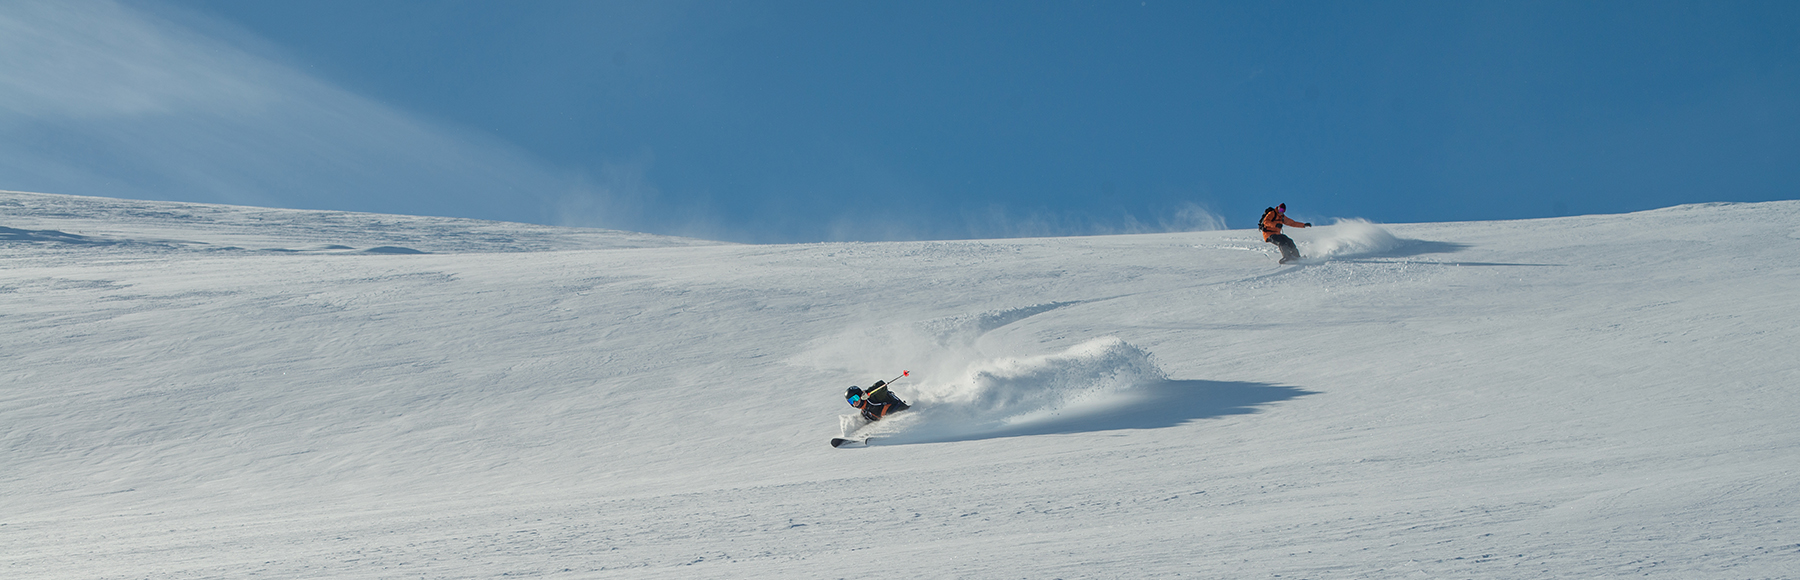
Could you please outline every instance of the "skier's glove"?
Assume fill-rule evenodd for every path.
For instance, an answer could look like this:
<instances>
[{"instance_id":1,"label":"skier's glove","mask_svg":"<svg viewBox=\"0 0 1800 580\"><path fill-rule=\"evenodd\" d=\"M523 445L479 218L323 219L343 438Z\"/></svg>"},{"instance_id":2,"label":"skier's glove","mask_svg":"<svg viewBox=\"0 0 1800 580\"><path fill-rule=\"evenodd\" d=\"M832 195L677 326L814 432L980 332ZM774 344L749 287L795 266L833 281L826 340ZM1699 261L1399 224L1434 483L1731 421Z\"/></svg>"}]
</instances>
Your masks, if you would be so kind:
<instances>
[{"instance_id":1,"label":"skier's glove","mask_svg":"<svg viewBox=\"0 0 1800 580\"><path fill-rule=\"evenodd\" d=\"M1310 227L1313 225L1309 222L1303 223L1304 227Z\"/></svg>"}]
</instances>

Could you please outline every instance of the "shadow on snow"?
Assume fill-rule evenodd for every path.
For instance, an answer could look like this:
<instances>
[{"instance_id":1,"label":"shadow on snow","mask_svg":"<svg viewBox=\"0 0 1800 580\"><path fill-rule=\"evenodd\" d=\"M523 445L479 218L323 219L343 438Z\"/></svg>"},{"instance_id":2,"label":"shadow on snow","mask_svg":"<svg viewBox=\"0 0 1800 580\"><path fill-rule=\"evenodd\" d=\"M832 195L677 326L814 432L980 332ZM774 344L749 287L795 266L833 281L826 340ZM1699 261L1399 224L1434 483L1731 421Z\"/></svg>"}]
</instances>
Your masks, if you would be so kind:
<instances>
[{"instance_id":1,"label":"shadow on snow","mask_svg":"<svg viewBox=\"0 0 1800 580\"><path fill-rule=\"evenodd\" d=\"M933 428L929 420L918 426L883 438L885 444L939 443L1013 437L1167 428L1205 419L1257 413L1261 406L1318 393L1299 388L1262 383L1192 380L1164 380L1145 384L1093 401L1000 424L962 431Z\"/></svg>"},{"instance_id":2,"label":"shadow on snow","mask_svg":"<svg viewBox=\"0 0 1800 580\"><path fill-rule=\"evenodd\" d=\"M1381 251L1362 253L1328 260L1332 262L1349 263L1390 263L1389 259L1411 258L1431 254L1449 254L1461 252L1474 246L1469 244L1450 242L1404 239L1394 247ZM1425 261L1407 260L1407 263L1455 266L1514 266L1547 267L1561 266L1562 264L1511 263L1493 262L1457 262L1429 260Z\"/></svg>"}]
</instances>

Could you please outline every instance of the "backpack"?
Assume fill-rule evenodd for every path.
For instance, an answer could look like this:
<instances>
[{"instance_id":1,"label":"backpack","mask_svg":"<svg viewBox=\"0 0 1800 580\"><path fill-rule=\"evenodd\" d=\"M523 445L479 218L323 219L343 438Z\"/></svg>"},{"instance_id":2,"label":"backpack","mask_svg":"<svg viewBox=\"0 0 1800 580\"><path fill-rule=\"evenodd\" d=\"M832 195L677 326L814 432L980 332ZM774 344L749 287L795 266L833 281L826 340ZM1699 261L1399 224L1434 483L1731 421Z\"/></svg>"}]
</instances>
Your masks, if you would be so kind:
<instances>
[{"instance_id":1,"label":"backpack","mask_svg":"<svg viewBox=\"0 0 1800 580\"><path fill-rule=\"evenodd\" d=\"M1265 210L1257 222L1259 224L1258 229L1265 232L1271 231L1266 225L1270 214L1276 211L1274 207L1270 207L1265 209Z\"/></svg>"}]
</instances>

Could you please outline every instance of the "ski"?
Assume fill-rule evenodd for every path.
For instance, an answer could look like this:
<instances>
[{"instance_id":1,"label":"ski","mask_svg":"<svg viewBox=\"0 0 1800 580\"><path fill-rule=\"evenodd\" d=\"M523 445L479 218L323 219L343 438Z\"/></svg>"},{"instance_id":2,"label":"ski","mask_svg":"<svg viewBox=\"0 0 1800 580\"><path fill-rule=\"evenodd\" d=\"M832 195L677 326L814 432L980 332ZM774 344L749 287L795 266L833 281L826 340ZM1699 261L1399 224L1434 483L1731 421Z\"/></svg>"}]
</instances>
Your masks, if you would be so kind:
<instances>
[{"instance_id":1,"label":"ski","mask_svg":"<svg viewBox=\"0 0 1800 580\"><path fill-rule=\"evenodd\" d=\"M850 444L854 444L862 446L867 446L869 441L873 438L866 437L859 439L837 438L832 438L830 441L831 446L835 448Z\"/></svg>"}]
</instances>

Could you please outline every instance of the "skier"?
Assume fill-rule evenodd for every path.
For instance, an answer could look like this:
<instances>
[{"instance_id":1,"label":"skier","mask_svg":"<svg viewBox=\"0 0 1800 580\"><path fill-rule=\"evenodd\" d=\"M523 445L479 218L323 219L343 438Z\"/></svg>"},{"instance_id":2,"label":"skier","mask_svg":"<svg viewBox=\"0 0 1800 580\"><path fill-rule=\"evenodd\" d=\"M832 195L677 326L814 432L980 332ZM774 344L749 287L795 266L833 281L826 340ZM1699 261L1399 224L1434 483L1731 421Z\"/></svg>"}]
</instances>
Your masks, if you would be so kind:
<instances>
[{"instance_id":1,"label":"skier","mask_svg":"<svg viewBox=\"0 0 1800 580\"><path fill-rule=\"evenodd\" d=\"M891 413L908 409L910 406L891 392L888 388L887 381L877 381L866 392L857 386L852 386L847 389L845 397L850 405L861 410L861 415L869 421L877 421Z\"/></svg>"},{"instance_id":2,"label":"skier","mask_svg":"<svg viewBox=\"0 0 1800 580\"><path fill-rule=\"evenodd\" d=\"M1281 232L1284 225L1304 228L1313 225L1309 223L1298 222L1285 216L1285 202L1277 206L1266 209L1261 219L1260 226L1265 242L1272 243L1279 247L1283 257L1277 262L1284 264L1291 260L1295 260L1301 257L1292 239Z\"/></svg>"}]
</instances>

